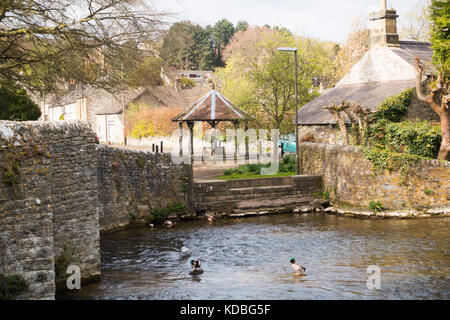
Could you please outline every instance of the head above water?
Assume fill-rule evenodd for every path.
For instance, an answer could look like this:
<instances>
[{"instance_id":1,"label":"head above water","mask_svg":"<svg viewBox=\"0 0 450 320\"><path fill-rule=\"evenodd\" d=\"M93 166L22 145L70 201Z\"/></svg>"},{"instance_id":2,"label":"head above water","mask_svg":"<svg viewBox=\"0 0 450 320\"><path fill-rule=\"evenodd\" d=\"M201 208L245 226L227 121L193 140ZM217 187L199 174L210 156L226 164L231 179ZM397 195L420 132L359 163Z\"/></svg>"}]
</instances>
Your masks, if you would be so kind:
<instances>
[{"instance_id":1,"label":"head above water","mask_svg":"<svg viewBox=\"0 0 450 320\"><path fill-rule=\"evenodd\" d=\"M196 268L200 267L200 262L197 260L191 260L190 262L193 267L198 267Z\"/></svg>"},{"instance_id":2,"label":"head above water","mask_svg":"<svg viewBox=\"0 0 450 320\"><path fill-rule=\"evenodd\" d=\"M296 262L295 258L291 258L290 261L291 264L297 263Z\"/></svg>"}]
</instances>

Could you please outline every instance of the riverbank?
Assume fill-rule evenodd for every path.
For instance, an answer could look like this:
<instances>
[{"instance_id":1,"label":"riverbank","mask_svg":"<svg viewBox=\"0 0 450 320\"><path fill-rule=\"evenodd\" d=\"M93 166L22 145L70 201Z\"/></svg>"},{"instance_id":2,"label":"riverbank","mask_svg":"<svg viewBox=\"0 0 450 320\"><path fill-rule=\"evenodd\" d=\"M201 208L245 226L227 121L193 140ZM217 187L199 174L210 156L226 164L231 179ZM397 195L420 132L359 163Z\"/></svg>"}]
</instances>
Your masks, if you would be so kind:
<instances>
[{"instance_id":1,"label":"riverbank","mask_svg":"<svg viewBox=\"0 0 450 320\"><path fill-rule=\"evenodd\" d=\"M163 225L165 221L170 221L176 224L193 221L206 220L211 220L209 221L228 219L249 218L258 216L281 215L285 214L300 215L315 214L332 215L350 218L367 219L375 219L404 220L441 218L450 217L450 207L446 207L420 210L415 209L393 210L387 210L380 212L375 212L371 211L366 208L341 205L336 205L325 199L315 198L302 198L306 204L299 206L280 202L278 206L273 200L270 201L270 207L264 207L269 205L262 200L258 200L253 206L251 210L234 209L230 212L210 211L195 216L179 215L168 215L167 220L156 222L144 219L131 221L127 224L123 224L106 230L101 230L101 234L110 234L134 228L140 228L146 226L153 227L159 224ZM252 200L248 202L250 209L252 206Z\"/></svg>"}]
</instances>

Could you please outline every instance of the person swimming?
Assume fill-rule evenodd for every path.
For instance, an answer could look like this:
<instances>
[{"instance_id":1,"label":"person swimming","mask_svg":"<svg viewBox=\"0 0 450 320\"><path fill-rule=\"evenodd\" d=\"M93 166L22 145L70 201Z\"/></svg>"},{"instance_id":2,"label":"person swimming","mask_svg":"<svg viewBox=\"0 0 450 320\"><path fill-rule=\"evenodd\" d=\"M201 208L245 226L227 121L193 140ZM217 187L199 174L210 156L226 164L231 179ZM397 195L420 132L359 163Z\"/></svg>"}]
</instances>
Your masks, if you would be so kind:
<instances>
[{"instance_id":1,"label":"person swimming","mask_svg":"<svg viewBox=\"0 0 450 320\"><path fill-rule=\"evenodd\" d=\"M304 275L304 273L306 270L306 268L297 264L295 258L292 258L290 261L291 265L292 263L292 267L296 272L296 274L297 276Z\"/></svg>"},{"instance_id":2,"label":"person swimming","mask_svg":"<svg viewBox=\"0 0 450 320\"><path fill-rule=\"evenodd\" d=\"M196 260L191 260L190 262L192 267L194 270L189 273L192 275L198 275L203 273L204 272L201 268L201 266L200 261Z\"/></svg>"}]
</instances>

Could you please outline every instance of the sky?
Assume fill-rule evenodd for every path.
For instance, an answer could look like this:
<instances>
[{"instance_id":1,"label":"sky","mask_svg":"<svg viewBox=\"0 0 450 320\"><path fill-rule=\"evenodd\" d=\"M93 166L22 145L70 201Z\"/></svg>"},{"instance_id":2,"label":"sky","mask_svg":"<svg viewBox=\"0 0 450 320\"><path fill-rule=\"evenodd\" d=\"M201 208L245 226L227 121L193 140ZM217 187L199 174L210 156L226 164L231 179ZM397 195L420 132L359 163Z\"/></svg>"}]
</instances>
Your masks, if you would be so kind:
<instances>
[{"instance_id":1,"label":"sky","mask_svg":"<svg viewBox=\"0 0 450 320\"><path fill-rule=\"evenodd\" d=\"M247 21L252 25L262 26L266 24L286 27L297 35L312 37L325 41L343 42L351 29L355 19L359 18L364 24L370 12L377 11L380 5L380 0L153 0L154 5L158 8L166 10L176 14L174 21L189 20L203 26L214 23L222 18L226 18L234 24L241 20ZM387 0L388 9L392 7L396 9L401 24L401 18L413 10L415 6L420 0Z\"/></svg>"}]
</instances>

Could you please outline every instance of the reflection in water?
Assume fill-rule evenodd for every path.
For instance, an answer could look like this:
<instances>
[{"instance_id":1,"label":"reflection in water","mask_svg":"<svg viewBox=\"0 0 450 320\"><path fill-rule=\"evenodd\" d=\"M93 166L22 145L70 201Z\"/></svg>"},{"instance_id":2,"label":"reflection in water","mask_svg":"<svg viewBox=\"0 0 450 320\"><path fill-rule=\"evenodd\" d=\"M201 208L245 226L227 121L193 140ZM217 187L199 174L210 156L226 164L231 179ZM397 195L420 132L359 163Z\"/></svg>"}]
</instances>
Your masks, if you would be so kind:
<instances>
[{"instance_id":1,"label":"reflection in water","mask_svg":"<svg viewBox=\"0 0 450 320\"><path fill-rule=\"evenodd\" d=\"M423 220L400 220L356 219L317 214L299 216L289 215L259 217L237 220L222 220L212 223L196 221L177 224L174 228L140 228L103 236L101 241L102 281L91 285L83 286L80 291L60 293L56 298L67 299L450 299L450 218ZM369 265L378 265L381 269L381 290L369 291L366 285L367 277L366 270ZM307 268L307 276L298 278L294 275L288 259L293 257ZM189 276L191 269L189 260L199 258L205 273L200 276Z\"/></svg>"}]
</instances>

